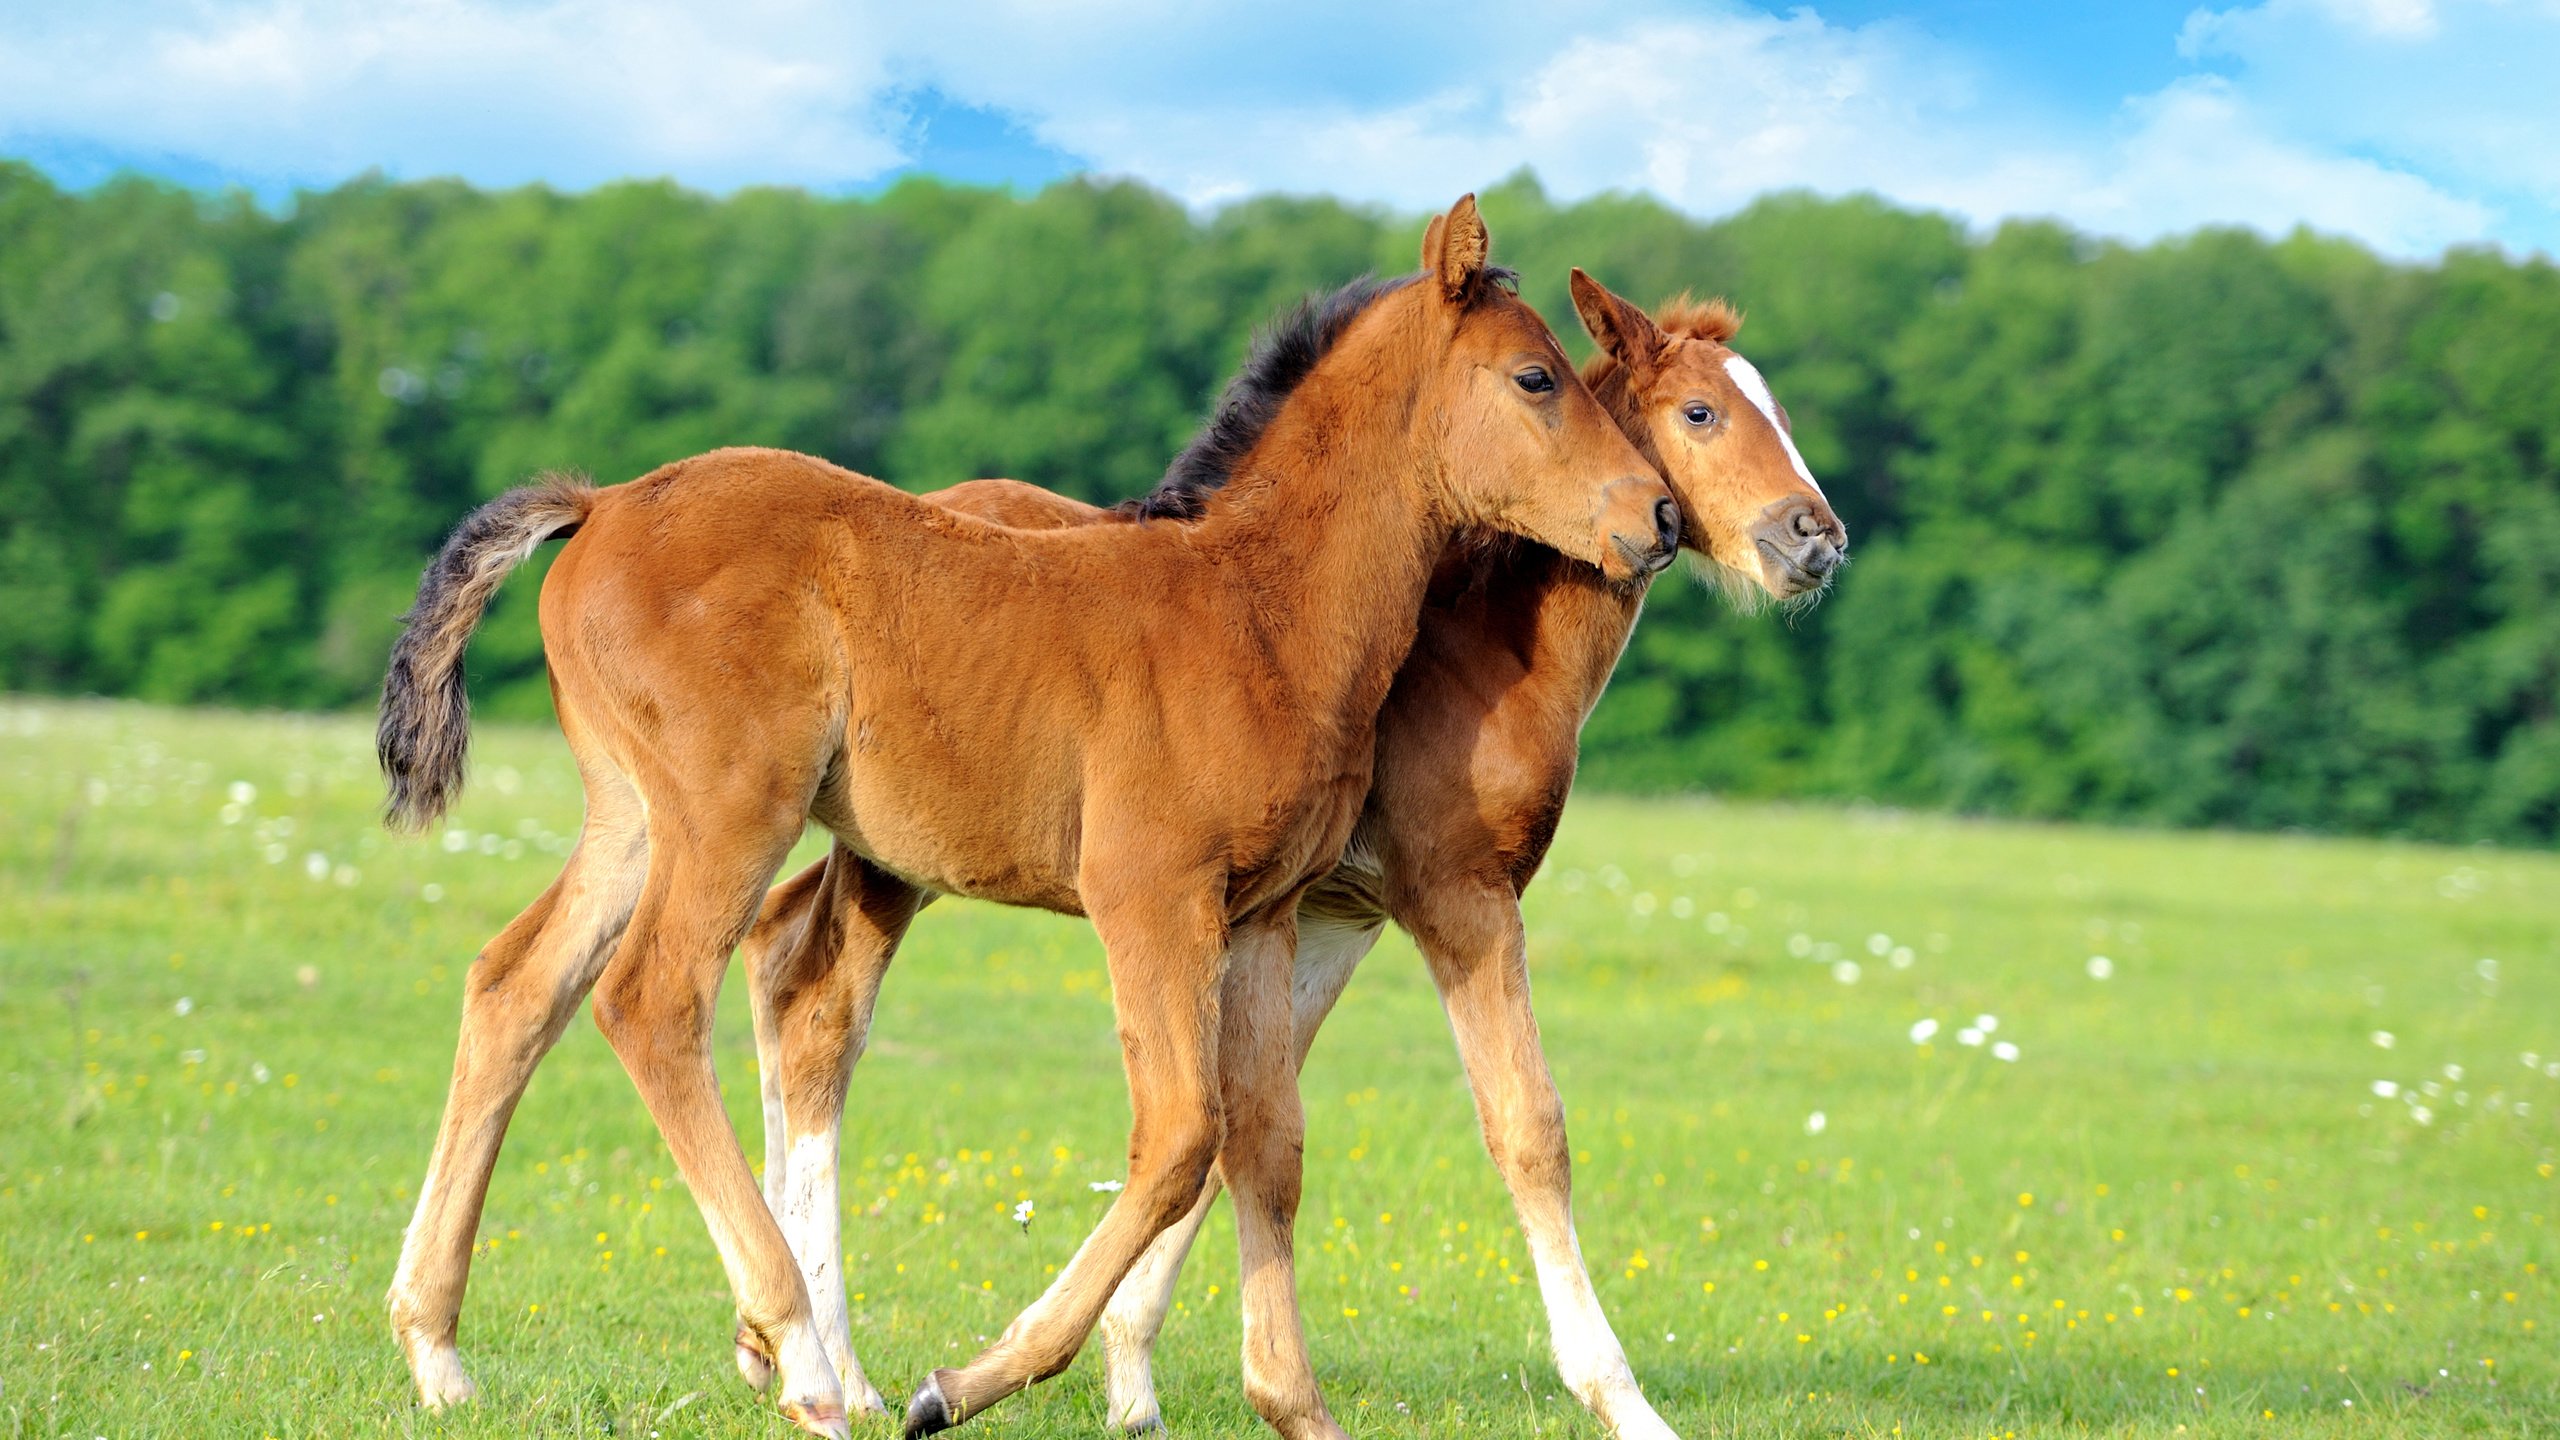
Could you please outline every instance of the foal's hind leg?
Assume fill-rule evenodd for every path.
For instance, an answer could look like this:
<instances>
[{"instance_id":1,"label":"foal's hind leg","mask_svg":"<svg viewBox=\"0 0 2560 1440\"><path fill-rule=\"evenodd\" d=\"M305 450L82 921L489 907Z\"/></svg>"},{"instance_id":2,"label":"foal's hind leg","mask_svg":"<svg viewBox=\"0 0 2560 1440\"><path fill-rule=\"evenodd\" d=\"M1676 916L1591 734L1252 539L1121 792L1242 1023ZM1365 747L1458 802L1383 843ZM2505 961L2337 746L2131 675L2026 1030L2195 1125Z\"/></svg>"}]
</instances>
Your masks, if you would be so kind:
<instances>
[{"instance_id":1,"label":"foal's hind leg","mask_svg":"<svg viewBox=\"0 0 2560 1440\"><path fill-rule=\"evenodd\" d=\"M1397 905L1397 918L1414 935L1440 992L1473 1091L1486 1147L1511 1191L1548 1312L1554 1356L1565 1384L1620 1440L1677 1440L1643 1395L1596 1295L1578 1245L1571 1209L1571 1161L1563 1108L1543 1054L1530 1000L1524 936L1516 897L1507 886L1458 882L1408 897Z\"/></svg>"},{"instance_id":2,"label":"foal's hind leg","mask_svg":"<svg viewBox=\"0 0 2560 1440\"><path fill-rule=\"evenodd\" d=\"M780 1219L789 1175L789 1135L780 1058L783 1045L769 992L774 972L785 966L806 931L827 878L828 860L823 858L771 888L737 954L746 973L748 1003L757 1055L763 1143L763 1192L769 1209ZM744 1381L760 1392L773 1380L772 1358L756 1348L758 1341L741 1319L736 1329L734 1359ZM861 1408L854 1386L847 1380L848 1398L854 1409ZM847 1378L839 1364L839 1379Z\"/></svg>"},{"instance_id":3,"label":"foal's hind leg","mask_svg":"<svg viewBox=\"0 0 2560 1440\"><path fill-rule=\"evenodd\" d=\"M853 1350L841 1255L838 1161L846 1082L862 1051L881 979L911 918L930 897L838 844L820 868L775 889L744 945L767 1107L766 1196L803 1270L818 1331L855 1412L882 1413L886 1406L865 1377ZM758 1384L756 1368L771 1368L750 1330L741 1325L738 1352L741 1371Z\"/></svg>"},{"instance_id":4,"label":"foal's hind leg","mask_svg":"<svg viewBox=\"0 0 2560 1440\"><path fill-rule=\"evenodd\" d=\"M709 1045L716 996L732 948L749 928L768 881L800 829L802 810L771 797L806 791L788 784L750 783L722 794L675 784L652 786L649 878L624 940L595 989L594 1016L649 1107L707 1223L745 1323L780 1369L779 1406L808 1432L841 1437L850 1435L841 1388L816 1332L800 1271L760 1193L721 1103Z\"/></svg>"},{"instance_id":5,"label":"foal's hind leg","mask_svg":"<svg viewBox=\"0 0 2560 1440\"><path fill-rule=\"evenodd\" d=\"M626 782L599 765L587 774L589 812L579 843L555 883L484 949L469 969L454 1071L434 1153L388 1296L390 1318L425 1406L436 1408L471 1398L474 1391L456 1352L458 1314L468 1276L471 1251L492 1171L508 1121L537 1063L559 1037L622 932L640 891L646 856L639 805Z\"/></svg>"}]
</instances>

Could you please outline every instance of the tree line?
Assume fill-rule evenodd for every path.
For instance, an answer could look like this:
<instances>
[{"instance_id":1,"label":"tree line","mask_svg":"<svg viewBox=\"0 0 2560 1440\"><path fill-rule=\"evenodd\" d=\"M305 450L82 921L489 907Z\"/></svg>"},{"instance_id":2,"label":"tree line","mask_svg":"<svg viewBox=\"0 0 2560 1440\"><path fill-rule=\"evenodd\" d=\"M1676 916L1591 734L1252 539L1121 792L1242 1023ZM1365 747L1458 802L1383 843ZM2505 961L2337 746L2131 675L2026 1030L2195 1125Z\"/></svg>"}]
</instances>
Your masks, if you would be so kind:
<instances>
[{"instance_id":1,"label":"tree line","mask_svg":"<svg viewBox=\"0 0 2560 1440\"><path fill-rule=\"evenodd\" d=\"M1825 604L1800 615L1735 616L1700 586L1666 580L1587 733L1585 778L1615 788L1830 797L2019 814L2549 843L2560 836L2560 274L2548 261L2461 250L2430 266L2391 265L2342 240L2209 231L2135 248L2023 221L1986 236L1872 199L1779 195L1710 223L1628 196L1558 206L1524 175L1483 197L1500 258L1581 355L1564 281L1575 263L1632 297L1722 292L1750 313L1739 344L1768 374L1852 536L1852 563ZM787 445L917 489L1005 474L1099 501L1142 491L1196 425L1257 324L1308 291L1411 267L1420 221L1323 199L1261 197L1200 217L1141 185L1076 179L1027 196L914 179L864 198L754 189L721 199L645 182L577 194L366 180L301 197L288 214L135 178L71 194L21 164L0 167L0 689L293 707L365 705L422 562L467 508L538 470L569 467L614 481L718 444ZM540 713L547 704L531 602L541 567L510 584L471 659L483 713Z\"/></svg>"}]
</instances>

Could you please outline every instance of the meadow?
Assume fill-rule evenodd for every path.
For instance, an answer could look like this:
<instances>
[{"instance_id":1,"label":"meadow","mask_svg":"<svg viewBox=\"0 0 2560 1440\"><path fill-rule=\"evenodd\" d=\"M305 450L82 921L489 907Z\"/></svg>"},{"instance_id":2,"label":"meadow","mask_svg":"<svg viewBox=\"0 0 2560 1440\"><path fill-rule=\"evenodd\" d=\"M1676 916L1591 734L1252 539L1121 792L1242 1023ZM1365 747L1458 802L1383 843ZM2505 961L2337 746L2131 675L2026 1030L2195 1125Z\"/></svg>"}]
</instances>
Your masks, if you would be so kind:
<instances>
[{"instance_id":1,"label":"meadow","mask_svg":"<svg viewBox=\"0 0 2560 1440\"><path fill-rule=\"evenodd\" d=\"M2537 1435L2559 1434L2560 855L2367 841L2001 824L1902 812L1582 796L1528 905L1540 1014L1572 1117L1581 1241L1646 1390L1684 1436ZM768 1436L788 1431L730 1369L730 1301L701 1223L635 1094L591 1024L573 1026L520 1108L490 1196L461 1338L483 1399L451 1417L418 1413L380 1304L438 1117L469 958L555 871L581 810L564 745L545 727L482 725L471 788L449 828L414 842L383 835L366 721L61 702L0 701L0 1436ZM1101 954L1082 922L948 902L926 913L890 978L847 1121L846 1242L862 1357L893 1396L997 1330L1074 1249L1120 1172L1126 1113ZM1598 1435L1552 1373L1536 1290L1421 966L1392 936L1357 979L1312 1059L1301 1279L1314 1349L1334 1412L1356 1436ZM1185 1276L1157 1372L1176 1435L1260 1435L1236 1388L1233 1232L1221 1212ZM1022 1438L1105 1433L1096 1352L967 1429ZM735 984L716 1041L733 1119L755 1133L754 1056Z\"/></svg>"}]
</instances>

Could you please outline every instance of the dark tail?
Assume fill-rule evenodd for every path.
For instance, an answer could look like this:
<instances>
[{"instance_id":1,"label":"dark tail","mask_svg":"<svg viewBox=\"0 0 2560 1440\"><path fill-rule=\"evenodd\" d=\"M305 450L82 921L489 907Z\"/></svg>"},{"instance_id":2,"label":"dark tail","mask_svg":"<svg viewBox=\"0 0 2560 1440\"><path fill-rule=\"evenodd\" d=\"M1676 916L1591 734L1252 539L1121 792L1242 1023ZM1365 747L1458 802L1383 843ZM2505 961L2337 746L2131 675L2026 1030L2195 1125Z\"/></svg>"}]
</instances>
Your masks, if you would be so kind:
<instances>
[{"instance_id":1,"label":"dark tail","mask_svg":"<svg viewBox=\"0 0 2560 1440\"><path fill-rule=\"evenodd\" d=\"M393 830L416 832L441 818L462 789L468 738L469 709L462 661L467 643L504 577L545 541L573 534L594 503L595 489L580 477L552 474L500 496L466 517L425 571L414 606L403 618L404 630L392 648L380 707L376 750L390 789L385 824Z\"/></svg>"}]
</instances>

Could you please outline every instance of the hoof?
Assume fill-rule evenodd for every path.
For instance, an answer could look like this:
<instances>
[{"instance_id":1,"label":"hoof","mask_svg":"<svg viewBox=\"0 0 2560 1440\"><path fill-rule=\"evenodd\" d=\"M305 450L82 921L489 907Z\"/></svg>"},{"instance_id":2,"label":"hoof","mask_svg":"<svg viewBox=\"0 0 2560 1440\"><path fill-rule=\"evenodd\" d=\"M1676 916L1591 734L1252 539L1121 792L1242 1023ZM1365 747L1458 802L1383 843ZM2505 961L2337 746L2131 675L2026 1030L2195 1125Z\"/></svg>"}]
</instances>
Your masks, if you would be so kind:
<instances>
[{"instance_id":1,"label":"hoof","mask_svg":"<svg viewBox=\"0 0 2560 1440\"><path fill-rule=\"evenodd\" d=\"M780 1406L781 1411L805 1434L826 1437L830 1440L851 1440L851 1427L845 1411L839 1406L828 1404L810 1404L787 1402Z\"/></svg>"},{"instance_id":2,"label":"hoof","mask_svg":"<svg viewBox=\"0 0 2560 1440\"><path fill-rule=\"evenodd\" d=\"M420 1356L415 1363L414 1373L421 1406L429 1411L440 1411L469 1402L477 1398L476 1386L462 1368L458 1354L448 1348Z\"/></svg>"},{"instance_id":3,"label":"hoof","mask_svg":"<svg viewBox=\"0 0 2560 1440\"><path fill-rule=\"evenodd\" d=\"M476 1385L466 1377L457 1376L454 1383L429 1391L421 1390L421 1407L430 1412L442 1411L472 1402L477 1398Z\"/></svg>"},{"instance_id":4,"label":"hoof","mask_svg":"<svg viewBox=\"0 0 2560 1440\"><path fill-rule=\"evenodd\" d=\"M889 1413L887 1401L857 1370L852 1378L846 1381L847 1406L850 1413L869 1416L885 1416Z\"/></svg>"},{"instance_id":5,"label":"hoof","mask_svg":"<svg viewBox=\"0 0 2560 1440\"><path fill-rule=\"evenodd\" d=\"M915 1440L947 1430L957 1423L944 1396L942 1381L945 1372L937 1370L927 1379L910 1400L903 1434L907 1440Z\"/></svg>"},{"instance_id":6,"label":"hoof","mask_svg":"<svg viewBox=\"0 0 2560 1440\"><path fill-rule=\"evenodd\" d=\"M751 1332L742 1324L736 1334L734 1342L734 1360L741 1377L751 1389L760 1393L769 1388L776 1374L776 1368L772 1359L757 1346Z\"/></svg>"},{"instance_id":7,"label":"hoof","mask_svg":"<svg viewBox=\"0 0 2560 1440\"><path fill-rule=\"evenodd\" d=\"M1150 1387L1138 1400L1124 1404L1114 1403L1111 1407L1114 1426L1119 1433L1129 1436L1136 1436L1161 1433L1165 1428L1160 1408Z\"/></svg>"}]
</instances>

